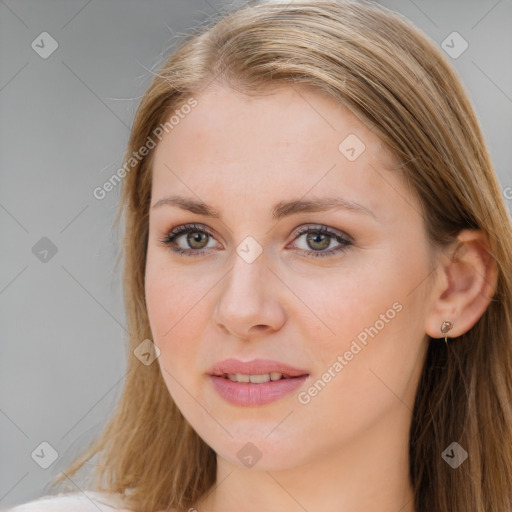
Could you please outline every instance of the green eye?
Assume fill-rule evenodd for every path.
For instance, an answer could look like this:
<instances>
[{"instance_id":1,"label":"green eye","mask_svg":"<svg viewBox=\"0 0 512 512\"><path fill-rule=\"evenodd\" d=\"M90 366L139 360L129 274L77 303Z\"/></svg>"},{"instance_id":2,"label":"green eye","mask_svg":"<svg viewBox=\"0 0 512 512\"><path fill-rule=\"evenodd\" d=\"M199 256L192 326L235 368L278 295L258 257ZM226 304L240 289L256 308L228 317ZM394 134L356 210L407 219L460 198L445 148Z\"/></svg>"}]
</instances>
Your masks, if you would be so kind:
<instances>
[{"instance_id":1,"label":"green eye","mask_svg":"<svg viewBox=\"0 0 512 512\"><path fill-rule=\"evenodd\" d=\"M213 234L202 225L194 224L179 225L160 239L160 244L168 247L175 253L185 256L198 256L202 255L208 251L207 245L210 238L213 238ZM316 257L328 257L345 251L353 243L348 236L344 236L339 232L331 229L325 226L309 226L296 233L294 241L306 234L306 242L311 249L299 249L309 256ZM189 248L180 247L177 243L182 236ZM323 250L329 248L334 239L339 244L337 247L327 250Z\"/></svg>"}]
</instances>

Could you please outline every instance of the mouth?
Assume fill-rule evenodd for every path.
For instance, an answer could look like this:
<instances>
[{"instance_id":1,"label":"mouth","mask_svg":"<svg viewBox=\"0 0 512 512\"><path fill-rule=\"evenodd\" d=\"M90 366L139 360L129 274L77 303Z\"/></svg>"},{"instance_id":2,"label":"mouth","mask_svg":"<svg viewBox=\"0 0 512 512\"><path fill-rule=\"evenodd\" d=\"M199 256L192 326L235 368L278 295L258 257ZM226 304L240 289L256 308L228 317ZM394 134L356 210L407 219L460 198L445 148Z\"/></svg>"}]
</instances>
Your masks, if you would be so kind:
<instances>
[{"instance_id":1,"label":"mouth","mask_svg":"<svg viewBox=\"0 0 512 512\"><path fill-rule=\"evenodd\" d=\"M310 375L307 371L299 369L277 361L264 359L257 359L246 362L234 359L228 359L214 365L209 374L209 378L215 389L222 398L233 405L240 406L261 406L280 399L292 393L306 381Z\"/></svg>"},{"instance_id":2,"label":"mouth","mask_svg":"<svg viewBox=\"0 0 512 512\"><path fill-rule=\"evenodd\" d=\"M242 383L261 384L271 381L277 381L287 379L293 379L303 377L309 374L305 374L296 376L286 375L279 372L271 372L269 373L257 374L249 375L251 374L230 373L226 373L219 375L213 375L215 376L230 380L230 381Z\"/></svg>"},{"instance_id":3,"label":"mouth","mask_svg":"<svg viewBox=\"0 0 512 512\"><path fill-rule=\"evenodd\" d=\"M308 378L308 375L292 377L286 377L281 375L279 379L273 380L268 380L270 374L254 375L245 375L234 375L237 380L233 380L227 376L216 376L210 375L209 377L214 388L220 397L230 404L239 407L247 407L262 406L279 400L294 393L299 388L303 385ZM250 382L255 378L257 382Z\"/></svg>"},{"instance_id":4,"label":"mouth","mask_svg":"<svg viewBox=\"0 0 512 512\"><path fill-rule=\"evenodd\" d=\"M251 361L242 361L234 358L230 358L217 363L212 367L208 373L212 376L220 377L239 382L263 383L273 381L298 377L303 377L309 375L309 372L275 360L265 359L255 359Z\"/></svg>"}]
</instances>

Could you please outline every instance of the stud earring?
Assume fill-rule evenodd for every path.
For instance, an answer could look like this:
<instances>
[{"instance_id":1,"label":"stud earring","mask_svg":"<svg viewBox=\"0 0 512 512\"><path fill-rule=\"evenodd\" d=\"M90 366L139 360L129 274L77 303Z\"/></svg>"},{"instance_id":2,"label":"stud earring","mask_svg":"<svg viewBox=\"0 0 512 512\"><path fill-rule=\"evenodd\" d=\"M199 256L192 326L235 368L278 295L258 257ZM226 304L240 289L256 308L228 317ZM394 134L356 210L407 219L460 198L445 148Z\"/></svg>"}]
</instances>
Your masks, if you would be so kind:
<instances>
[{"instance_id":1,"label":"stud earring","mask_svg":"<svg viewBox=\"0 0 512 512\"><path fill-rule=\"evenodd\" d=\"M453 327L453 323L449 321L443 321L443 322L440 329L443 334L445 334L450 331ZM445 336L444 338L445 340L446 345L447 343L447 336Z\"/></svg>"}]
</instances>

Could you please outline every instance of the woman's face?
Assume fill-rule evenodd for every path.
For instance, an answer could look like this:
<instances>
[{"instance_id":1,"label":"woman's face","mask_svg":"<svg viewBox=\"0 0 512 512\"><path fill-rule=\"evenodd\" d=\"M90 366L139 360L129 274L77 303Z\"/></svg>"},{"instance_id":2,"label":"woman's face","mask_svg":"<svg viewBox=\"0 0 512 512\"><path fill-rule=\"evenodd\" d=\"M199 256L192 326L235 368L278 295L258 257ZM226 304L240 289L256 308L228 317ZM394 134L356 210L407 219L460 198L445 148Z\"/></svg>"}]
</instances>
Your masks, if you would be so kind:
<instances>
[{"instance_id":1,"label":"woman's face","mask_svg":"<svg viewBox=\"0 0 512 512\"><path fill-rule=\"evenodd\" d=\"M230 89L218 87L196 97L197 105L165 134L155 150L146 273L146 299L153 340L161 352L157 360L172 398L193 428L228 464L250 467L256 461L260 469L292 468L343 449L372 428L382 439L407 433L416 390L427 346L425 327L430 298L428 284L432 270L420 206L397 175L383 167L393 162L378 138L364 124L329 97L302 86L279 88L269 95L252 99ZM228 358L246 362L256 359L271 360L297 369L302 377L266 382L236 382L225 376L212 376L212 367ZM242 368L240 373L253 375L252 381L279 378L279 368L265 363L260 367ZM309 202L324 201L335 200L330 209L307 208ZM191 205L195 201L205 203L218 217ZM166 198L181 196L181 207ZM235 368L225 368L216 373L237 373ZM188 227L191 231L174 233L176 227Z\"/></svg>"}]
</instances>

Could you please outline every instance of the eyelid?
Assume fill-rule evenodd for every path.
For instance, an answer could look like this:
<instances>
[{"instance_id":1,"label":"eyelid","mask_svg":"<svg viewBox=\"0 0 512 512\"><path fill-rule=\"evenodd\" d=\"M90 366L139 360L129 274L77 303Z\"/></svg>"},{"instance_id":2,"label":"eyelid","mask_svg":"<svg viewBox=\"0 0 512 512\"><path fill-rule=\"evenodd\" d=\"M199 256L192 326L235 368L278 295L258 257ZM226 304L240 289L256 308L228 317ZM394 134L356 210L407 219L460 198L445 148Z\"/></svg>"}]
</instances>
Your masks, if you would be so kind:
<instances>
[{"instance_id":1,"label":"eyelid","mask_svg":"<svg viewBox=\"0 0 512 512\"><path fill-rule=\"evenodd\" d=\"M354 239L347 233L327 226L322 224L306 223L295 228L290 235L293 241L299 236L310 231L318 230L334 237L338 236L348 242L354 243ZM165 234L171 236L179 236L195 229L199 231L203 231L216 239L216 235L212 229L205 225L200 223L187 223L178 225L168 230Z\"/></svg>"},{"instance_id":2,"label":"eyelid","mask_svg":"<svg viewBox=\"0 0 512 512\"><path fill-rule=\"evenodd\" d=\"M294 229L291 235L294 241L297 236L304 234L305 232L318 230L327 234L334 237L338 236L348 242L354 243L354 239L347 233L331 227L322 224L318 224L306 223L308 224L303 224Z\"/></svg>"},{"instance_id":3,"label":"eyelid","mask_svg":"<svg viewBox=\"0 0 512 512\"><path fill-rule=\"evenodd\" d=\"M293 242L299 237L309 232L315 232L325 234L338 242L339 246L326 250L316 251L308 249L299 249L301 252L306 254L308 258L328 257L340 255L345 252L348 248L355 245L354 239L346 233L322 224L313 224L307 223L299 226L293 230L292 234L293 238L291 242ZM177 238L185 234L196 231L206 233L216 241L215 233L209 227L200 223L188 223L176 226L165 232L163 238L159 239L161 245L166 246L173 252L182 256L198 257L211 251L211 248L203 248L198 250L190 249L183 249L179 247L173 247Z\"/></svg>"}]
</instances>

